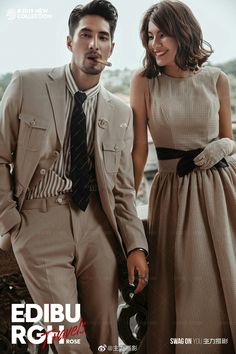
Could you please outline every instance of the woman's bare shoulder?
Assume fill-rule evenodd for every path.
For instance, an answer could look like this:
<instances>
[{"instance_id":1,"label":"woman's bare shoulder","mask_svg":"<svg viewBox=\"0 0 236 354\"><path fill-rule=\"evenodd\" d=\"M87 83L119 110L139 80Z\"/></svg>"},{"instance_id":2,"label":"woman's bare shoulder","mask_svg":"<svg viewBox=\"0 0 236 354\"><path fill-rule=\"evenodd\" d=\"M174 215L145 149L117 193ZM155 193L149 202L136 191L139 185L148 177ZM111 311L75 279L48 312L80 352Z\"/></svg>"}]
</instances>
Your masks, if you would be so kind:
<instances>
[{"instance_id":1,"label":"woman's bare shoulder","mask_svg":"<svg viewBox=\"0 0 236 354\"><path fill-rule=\"evenodd\" d=\"M141 68L137 70L136 70L132 76L131 81L131 85L136 88L147 91L146 90L148 89L148 78L143 75L143 69Z\"/></svg>"}]
</instances>

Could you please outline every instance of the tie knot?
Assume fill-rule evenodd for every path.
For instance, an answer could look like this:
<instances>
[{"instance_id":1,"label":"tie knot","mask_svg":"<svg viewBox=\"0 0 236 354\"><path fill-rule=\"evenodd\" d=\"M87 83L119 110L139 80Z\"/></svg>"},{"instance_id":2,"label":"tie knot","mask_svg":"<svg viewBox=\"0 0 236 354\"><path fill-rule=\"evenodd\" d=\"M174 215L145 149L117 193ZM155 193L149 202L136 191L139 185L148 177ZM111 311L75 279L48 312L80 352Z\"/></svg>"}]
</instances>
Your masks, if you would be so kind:
<instances>
[{"instance_id":1,"label":"tie knot","mask_svg":"<svg viewBox=\"0 0 236 354\"><path fill-rule=\"evenodd\" d=\"M82 105L85 100L86 100L87 96L84 92L78 91L77 91L74 96L76 102L80 103Z\"/></svg>"}]
</instances>

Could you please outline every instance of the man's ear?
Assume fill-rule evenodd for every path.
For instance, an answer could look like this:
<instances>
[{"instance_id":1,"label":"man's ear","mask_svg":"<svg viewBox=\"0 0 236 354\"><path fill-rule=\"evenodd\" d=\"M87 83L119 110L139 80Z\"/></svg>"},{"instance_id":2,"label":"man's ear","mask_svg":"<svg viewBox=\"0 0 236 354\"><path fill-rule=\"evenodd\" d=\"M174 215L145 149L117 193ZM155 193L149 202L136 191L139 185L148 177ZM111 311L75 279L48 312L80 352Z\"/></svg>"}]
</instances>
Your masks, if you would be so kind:
<instances>
[{"instance_id":1,"label":"man's ear","mask_svg":"<svg viewBox=\"0 0 236 354\"><path fill-rule=\"evenodd\" d=\"M109 57L112 55L115 44L113 41L112 44L110 52Z\"/></svg>"},{"instance_id":2,"label":"man's ear","mask_svg":"<svg viewBox=\"0 0 236 354\"><path fill-rule=\"evenodd\" d=\"M69 34L67 37L67 47L72 53L72 38Z\"/></svg>"}]
</instances>

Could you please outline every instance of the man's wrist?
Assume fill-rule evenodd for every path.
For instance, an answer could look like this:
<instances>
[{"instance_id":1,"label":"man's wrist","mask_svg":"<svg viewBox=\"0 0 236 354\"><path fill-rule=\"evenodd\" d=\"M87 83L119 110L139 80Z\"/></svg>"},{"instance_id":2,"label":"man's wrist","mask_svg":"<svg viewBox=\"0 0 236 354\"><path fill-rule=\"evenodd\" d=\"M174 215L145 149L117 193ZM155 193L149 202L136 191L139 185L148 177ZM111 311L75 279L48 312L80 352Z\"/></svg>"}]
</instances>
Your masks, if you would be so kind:
<instances>
[{"instance_id":1,"label":"man's wrist","mask_svg":"<svg viewBox=\"0 0 236 354\"><path fill-rule=\"evenodd\" d=\"M135 248L129 252L128 255L129 256L132 252L136 251L140 251L144 253L146 257L148 254L148 252L143 248Z\"/></svg>"}]
</instances>

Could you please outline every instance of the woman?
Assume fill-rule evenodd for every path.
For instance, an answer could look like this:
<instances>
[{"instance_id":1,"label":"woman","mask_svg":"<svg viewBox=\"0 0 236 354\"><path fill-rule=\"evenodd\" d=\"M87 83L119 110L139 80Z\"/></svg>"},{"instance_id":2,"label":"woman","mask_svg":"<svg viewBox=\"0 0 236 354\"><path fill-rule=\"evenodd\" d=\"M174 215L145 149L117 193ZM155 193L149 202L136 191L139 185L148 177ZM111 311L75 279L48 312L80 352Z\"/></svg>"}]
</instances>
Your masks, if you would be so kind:
<instances>
[{"instance_id":1,"label":"woman","mask_svg":"<svg viewBox=\"0 0 236 354\"><path fill-rule=\"evenodd\" d=\"M230 108L229 87L227 76L217 68L202 65L208 58L212 52L211 46L202 39L202 33L198 23L191 11L184 3L166 0L154 5L144 15L141 28L141 39L146 52L144 67L133 76L131 88L131 103L134 113L134 129L135 133L133 155L135 178L137 190L141 180L147 156L148 145L147 138L147 125L150 130L157 152L159 163L159 171L155 177L152 185L149 208L150 250L150 276L148 302L149 313L147 334L138 353L157 354L220 354L234 354L236 345L236 162L231 156L236 150L233 139Z\"/></svg>"}]
</instances>

